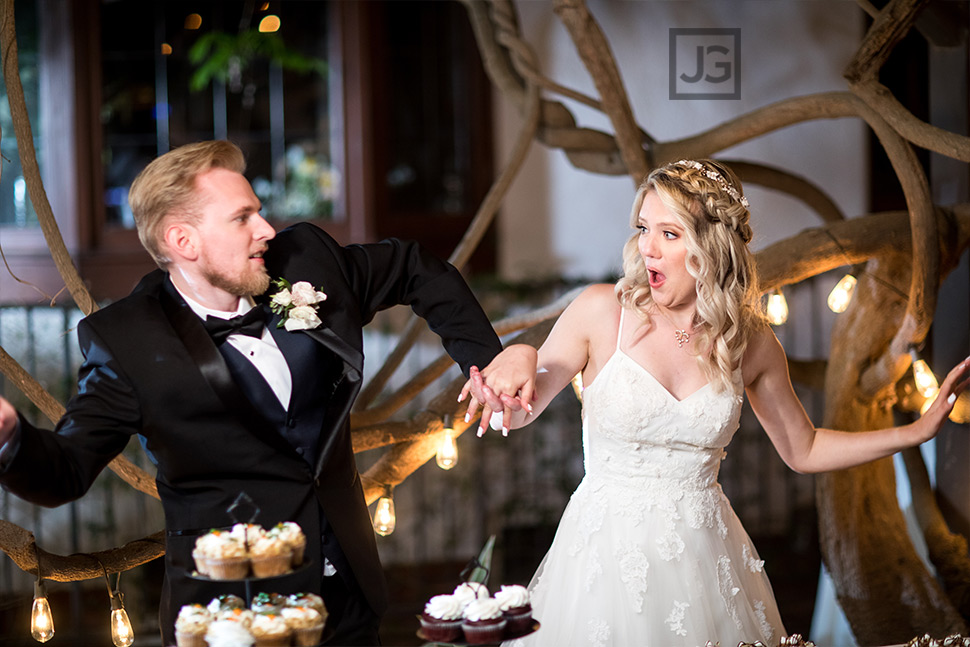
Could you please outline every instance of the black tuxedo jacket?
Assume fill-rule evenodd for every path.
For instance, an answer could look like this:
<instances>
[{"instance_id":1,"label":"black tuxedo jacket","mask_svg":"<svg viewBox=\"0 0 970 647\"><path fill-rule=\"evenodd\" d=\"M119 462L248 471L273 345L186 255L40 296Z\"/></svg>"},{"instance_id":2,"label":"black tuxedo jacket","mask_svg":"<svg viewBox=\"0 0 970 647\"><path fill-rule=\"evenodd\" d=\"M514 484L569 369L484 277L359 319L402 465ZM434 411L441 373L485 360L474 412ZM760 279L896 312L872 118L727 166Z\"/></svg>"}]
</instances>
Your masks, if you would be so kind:
<instances>
[{"instance_id":1,"label":"black tuxedo jacket","mask_svg":"<svg viewBox=\"0 0 970 647\"><path fill-rule=\"evenodd\" d=\"M170 639L175 616L183 603L205 603L219 593L235 592L232 586L197 581L186 576L193 568L190 552L199 533L233 523L227 509L241 492L247 492L261 512L255 521L267 527L281 521L296 521L304 529L314 566L254 589L281 592L320 590L320 513L322 509L368 603L379 617L387 607L386 587L352 449L348 413L362 383L362 327L382 308L405 303L428 322L466 374L471 365L485 366L502 347L487 319L457 270L424 252L415 244L394 240L342 247L314 225L301 224L282 231L271 242L265 258L270 277L309 282L328 296L317 312L323 324L313 330L288 333L309 336L326 350L319 396L328 407L314 458L301 457L249 401L232 378L225 361L196 316L174 290L164 271L148 274L131 295L81 320L77 331L85 360L80 370L78 391L53 434L22 423L19 448L0 478L0 484L20 497L49 507L81 497L107 463L123 450L132 435L141 434L157 461L157 486L167 519L166 574L160 617L164 637Z\"/></svg>"}]
</instances>

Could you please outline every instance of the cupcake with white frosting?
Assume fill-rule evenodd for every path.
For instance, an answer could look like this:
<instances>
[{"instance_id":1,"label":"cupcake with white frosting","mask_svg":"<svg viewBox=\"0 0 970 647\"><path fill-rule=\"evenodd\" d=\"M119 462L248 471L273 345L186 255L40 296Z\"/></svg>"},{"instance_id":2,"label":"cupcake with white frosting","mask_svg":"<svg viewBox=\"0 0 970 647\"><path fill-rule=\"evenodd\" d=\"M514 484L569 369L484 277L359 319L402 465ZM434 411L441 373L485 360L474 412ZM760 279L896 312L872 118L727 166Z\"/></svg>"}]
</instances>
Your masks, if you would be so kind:
<instances>
[{"instance_id":1,"label":"cupcake with white frosting","mask_svg":"<svg viewBox=\"0 0 970 647\"><path fill-rule=\"evenodd\" d=\"M289 645L292 632L281 615L273 613L256 613L249 629L255 639L255 647L285 647Z\"/></svg>"},{"instance_id":2,"label":"cupcake with white frosting","mask_svg":"<svg viewBox=\"0 0 970 647\"><path fill-rule=\"evenodd\" d=\"M295 567L302 564L307 540L300 526L294 522L281 522L272 528L269 533L274 535L287 544L292 552L292 565Z\"/></svg>"},{"instance_id":3,"label":"cupcake with white frosting","mask_svg":"<svg viewBox=\"0 0 970 647\"><path fill-rule=\"evenodd\" d=\"M476 599L485 599L490 597L489 590L483 584L476 582L464 582L455 588L452 595L456 597L463 606L463 608Z\"/></svg>"},{"instance_id":4,"label":"cupcake with white frosting","mask_svg":"<svg viewBox=\"0 0 970 647\"><path fill-rule=\"evenodd\" d=\"M481 598L472 601L464 608L463 615L462 628L466 641L470 644L479 644L498 643L502 641L507 622L500 607L500 603L493 598Z\"/></svg>"},{"instance_id":5,"label":"cupcake with white frosting","mask_svg":"<svg viewBox=\"0 0 970 647\"><path fill-rule=\"evenodd\" d=\"M426 604L423 612L419 617L424 639L430 642L455 642L461 637L464 605L455 595L435 595Z\"/></svg>"},{"instance_id":6,"label":"cupcake with white frosting","mask_svg":"<svg viewBox=\"0 0 970 647\"><path fill-rule=\"evenodd\" d=\"M214 620L209 626L205 635L205 641L209 647L254 647L255 640L247 628L243 626L237 621L229 619L222 619L220 620Z\"/></svg>"},{"instance_id":7,"label":"cupcake with white frosting","mask_svg":"<svg viewBox=\"0 0 970 647\"><path fill-rule=\"evenodd\" d=\"M281 615L292 632L294 644L300 647L306 647L316 645L320 642L326 619L315 609L310 606L283 607Z\"/></svg>"},{"instance_id":8,"label":"cupcake with white frosting","mask_svg":"<svg viewBox=\"0 0 970 647\"><path fill-rule=\"evenodd\" d=\"M181 607L175 623L175 634L178 647L205 647L205 635L213 616L202 604L192 604Z\"/></svg>"},{"instance_id":9,"label":"cupcake with white frosting","mask_svg":"<svg viewBox=\"0 0 970 647\"><path fill-rule=\"evenodd\" d=\"M500 607L507 622L506 633L517 635L531 631L534 623L533 619L530 595L526 587L519 585L502 585L499 591L494 594L494 599L499 602Z\"/></svg>"}]
</instances>

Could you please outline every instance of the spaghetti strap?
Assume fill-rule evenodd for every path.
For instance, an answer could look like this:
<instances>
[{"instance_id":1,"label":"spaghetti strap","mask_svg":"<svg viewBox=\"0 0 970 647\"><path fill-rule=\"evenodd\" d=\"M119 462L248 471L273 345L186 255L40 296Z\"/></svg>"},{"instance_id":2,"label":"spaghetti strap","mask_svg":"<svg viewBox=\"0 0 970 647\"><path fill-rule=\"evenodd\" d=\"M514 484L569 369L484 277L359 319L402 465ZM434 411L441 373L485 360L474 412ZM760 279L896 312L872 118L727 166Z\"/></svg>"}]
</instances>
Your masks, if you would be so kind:
<instances>
[{"instance_id":1,"label":"spaghetti strap","mask_svg":"<svg viewBox=\"0 0 970 647\"><path fill-rule=\"evenodd\" d=\"M621 311L616 343L616 351L620 351L620 341L621 341L623 325L625 312L625 308L621 307Z\"/></svg>"}]
</instances>

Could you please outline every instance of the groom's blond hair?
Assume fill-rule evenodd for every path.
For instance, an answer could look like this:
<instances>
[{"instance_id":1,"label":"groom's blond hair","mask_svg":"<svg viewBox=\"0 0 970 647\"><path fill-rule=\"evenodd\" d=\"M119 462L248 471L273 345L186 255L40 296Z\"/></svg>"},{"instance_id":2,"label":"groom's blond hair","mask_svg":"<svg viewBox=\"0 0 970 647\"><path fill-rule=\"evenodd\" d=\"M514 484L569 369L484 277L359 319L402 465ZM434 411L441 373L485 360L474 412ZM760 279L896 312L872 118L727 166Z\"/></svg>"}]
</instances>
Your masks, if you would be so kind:
<instances>
[{"instance_id":1,"label":"groom's blond hair","mask_svg":"<svg viewBox=\"0 0 970 647\"><path fill-rule=\"evenodd\" d=\"M233 143L222 140L213 140L184 145L158 157L138 174L131 186L128 198L134 217L140 241L159 267L166 268L171 261L165 251L163 242L164 224L173 219L191 223L198 222L199 217L196 190L196 178L212 168L222 168L240 173L245 172L246 164L242 151Z\"/></svg>"}]
</instances>

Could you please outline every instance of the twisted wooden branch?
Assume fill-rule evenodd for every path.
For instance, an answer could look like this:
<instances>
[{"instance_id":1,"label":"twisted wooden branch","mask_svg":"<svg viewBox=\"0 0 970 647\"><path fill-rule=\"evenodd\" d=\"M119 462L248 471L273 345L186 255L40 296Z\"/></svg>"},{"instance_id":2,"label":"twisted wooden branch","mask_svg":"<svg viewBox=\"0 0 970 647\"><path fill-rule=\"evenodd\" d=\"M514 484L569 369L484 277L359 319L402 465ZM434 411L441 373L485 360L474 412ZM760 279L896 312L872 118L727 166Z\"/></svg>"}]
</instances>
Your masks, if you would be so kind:
<instances>
[{"instance_id":1,"label":"twisted wooden branch","mask_svg":"<svg viewBox=\"0 0 970 647\"><path fill-rule=\"evenodd\" d=\"M596 86L601 98L604 112L610 119L616 134L616 139L624 165L636 186L644 179L653 166L641 144L640 130L636 123L621 77L607 40L598 24L588 10L583 0L555 0L554 10L570 33L577 50Z\"/></svg>"},{"instance_id":2,"label":"twisted wooden branch","mask_svg":"<svg viewBox=\"0 0 970 647\"><path fill-rule=\"evenodd\" d=\"M22 571L37 575L38 555L40 555L41 576L46 579L62 582L71 582L103 577L106 570L108 574L126 571L164 555L165 536L161 531L110 550L82 554L62 555L47 552L37 546L33 534L7 521L0 520L0 547Z\"/></svg>"}]
</instances>

